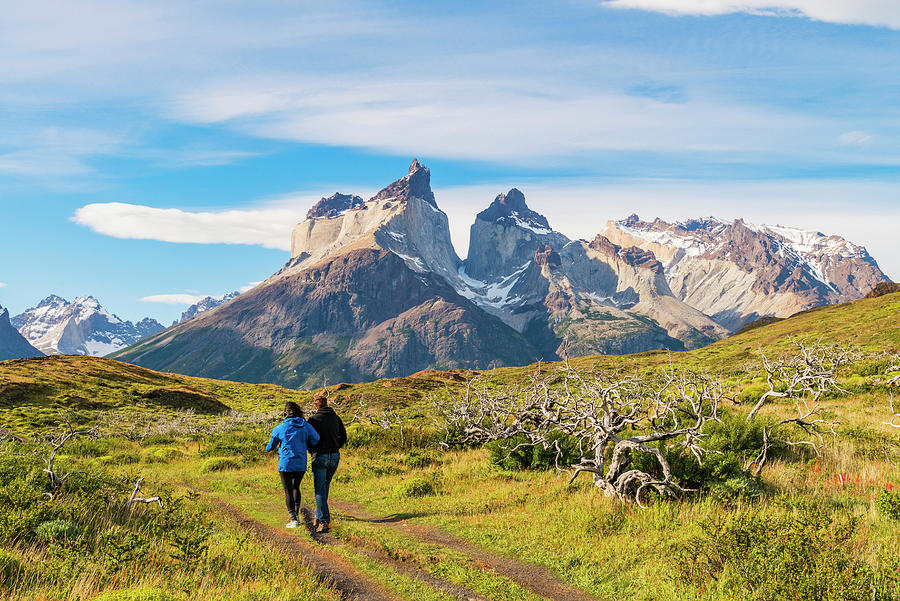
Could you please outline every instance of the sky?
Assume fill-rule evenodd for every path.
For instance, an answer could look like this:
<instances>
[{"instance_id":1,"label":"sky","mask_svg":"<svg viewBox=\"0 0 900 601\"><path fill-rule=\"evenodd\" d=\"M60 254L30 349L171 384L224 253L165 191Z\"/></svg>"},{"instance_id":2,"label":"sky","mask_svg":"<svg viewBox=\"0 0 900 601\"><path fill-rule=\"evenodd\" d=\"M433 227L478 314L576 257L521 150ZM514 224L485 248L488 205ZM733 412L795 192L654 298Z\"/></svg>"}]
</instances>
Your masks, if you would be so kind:
<instances>
[{"instance_id":1,"label":"sky","mask_svg":"<svg viewBox=\"0 0 900 601\"><path fill-rule=\"evenodd\" d=\"M572 237L591 238L606 222L631 215L672 220L706 216L794 226L839 235L865 246L892 280L900 278L900 53L900 2L885 0L560 0L553 2L286 2L282 0L231 1L0 0L0 303L15 315L52 293L69 299L90 294L123 319L155 318L169 324L196 298L245 288L275 272L288 259L289 232L316 200L337 191L367 196L404 174L414 156L430 167L437 203L448 214L457 253L465 257L470 223L497 194L517 186L556 229Z\"/></svg>"}]
</instances>

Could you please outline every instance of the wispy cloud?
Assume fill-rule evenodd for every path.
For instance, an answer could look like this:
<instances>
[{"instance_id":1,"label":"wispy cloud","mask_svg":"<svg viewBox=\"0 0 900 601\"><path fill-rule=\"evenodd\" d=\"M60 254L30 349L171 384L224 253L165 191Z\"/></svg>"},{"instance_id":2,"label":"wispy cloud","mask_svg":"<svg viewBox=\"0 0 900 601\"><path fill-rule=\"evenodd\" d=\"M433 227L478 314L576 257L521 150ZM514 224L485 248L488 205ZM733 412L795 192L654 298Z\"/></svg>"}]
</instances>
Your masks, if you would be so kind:
<instances>
[{"instance_id":1,"label":"wispy cloud","mask_svg":"<svg viewBox=\"0 0 900 601\"><path fill-rule=\"evenodd\" d=\"M641 88L622 93L575 87L554 91L543 82L515 82L492 79L443 80L401 79L379 82L303 80L286 74L255 81L239 80L217 82L178 97L172 106L172 117L190 123L223 124L255 136L294 141L368 148L391 153L516 162L539 162L551 157L569 157L595 151L723 152L786 151L808 145L827 125L812 117L733 103L686 99L679 87Z\"/></svg>"},{"instance_id":2,"label":"wispy cloud","mask_svg":"<svg viewBox=\"0 0 900 601\"><path fill-rule=\"evenodd\" d=\"M739 12L773 16L803 16L816 20L835 23L884 26L900 30L900 4L889 0L603 0L606 6L664 12L670 14L703 15L719 15Z\"/></svg>"},{"instance_id":3,"label":"wispy cloud","mask_svg":"<svg viewBox=\"0 0 900 601\"><path fill-rule=\"evenodd\" d=\"M0 282L0 288L7 287L5 286L9 285L3 282Z\"/></svg>"},{"instance_id":4,"label":"wispy cloud","mask_svg":"<svg viewBox=\"0 0 900 601\"><path fill-rule=\"evenodd\" d=\"M195 295L180 293L173 293L171 294L159 294L147 296L140 299L143 302L168 304L171 305L191 305L197 303L205 297Z\"/></svg>"}]
</instances>

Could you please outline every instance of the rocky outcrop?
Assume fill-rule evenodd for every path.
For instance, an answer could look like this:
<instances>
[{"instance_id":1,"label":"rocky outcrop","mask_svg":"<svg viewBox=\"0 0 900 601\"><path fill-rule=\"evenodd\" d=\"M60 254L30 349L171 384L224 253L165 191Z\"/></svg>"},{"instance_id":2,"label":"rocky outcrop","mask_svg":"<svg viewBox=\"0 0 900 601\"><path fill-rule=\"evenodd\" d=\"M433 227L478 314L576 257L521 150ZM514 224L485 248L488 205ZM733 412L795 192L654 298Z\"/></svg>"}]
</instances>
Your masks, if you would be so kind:
<instances>
[{"instance_id":1,"label":"rocky outcrop","mask_svg":"<svg viewBox=\"0 0 900 601\"><path fill-rule=\"evenodd\" d=\"M730 222L707 218L670 223L658 219L647 223L632 215L619 222L608 222L602 233L614 245L635 246L654 254L661 264L670 289L680 300L710 316L719 324L732 331L763 316L786 317L813 307L860 298L875 285L887 279L864 248L839 237L787 227L749 224L740 219Z\"/></svg>"},{"instance_id":2,"label":"rocky outcrop","mask_svg":"<svg viewBox=\"0 0 900 601\"><path fill-rule=\"evenodd\" d=\"M114 352L162 330L163 326L153 319L146 318L136 323L122 320L105 310L96 299L90 296L77 297L72 303L54 294L43 300L35 307L29 309L13 318L11 323L36 348L46 355L71 354L102 356Z\"/></svg>"},{"instance_id":3,"label":"rocky outcrop","mask_svg":"<svg viewBox=\"0 0 900 601\"><path fill-rule=\"evenodd\" d=\"M362 197L337 193L328 198L324 197L307 212L306 219L312 219L333 218L342 215L348 210L361 207L364 203Z\"/></svg>"},{"instance_id":4,"label":"rocky outcrop","mask_svg":"<svg viewBox=\"0 0 900 601\"><path fill-rule=\"evenodd\" d=\"M43 353L30 344L11 324L8 310L0 306L0 361L12 359L19 359L43 356Z\"/></svg>"},{"instance_id":5,"label":"rocky outcrop","mask_svg":"<svg viewBox=\"0 0 900 601\"><path fill-rule=\"evenodd\" d=\"M883 282L876 285L870 292L866 294L864 298L875 298L889 294L900 293L900 284L892 282Z\"/></svg>"}]
</instances>

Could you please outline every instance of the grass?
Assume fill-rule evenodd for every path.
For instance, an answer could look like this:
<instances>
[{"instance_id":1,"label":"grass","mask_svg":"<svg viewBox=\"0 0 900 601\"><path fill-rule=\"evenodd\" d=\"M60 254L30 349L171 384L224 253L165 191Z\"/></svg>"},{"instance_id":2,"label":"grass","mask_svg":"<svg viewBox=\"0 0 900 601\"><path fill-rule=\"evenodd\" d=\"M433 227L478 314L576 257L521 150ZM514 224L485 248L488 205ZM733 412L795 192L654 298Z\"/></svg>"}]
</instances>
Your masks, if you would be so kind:
<instances>
[{"instance_id":1,"label":"grass","mask_svg":"<svg viewBox=\"0 0 900 601\"><path fill-rule=\"evenodd\" d=\"M468 372L425 372L405 378L329 388L346 407L363 395L374 409L390 402L407 418L404 446L396 432L355 424L333 486L333 496L382 516L400 515L410 528L394 528L357 519L332 507L337 554L399 599L445 600L448 594L410 576L408 567L469 588L490 599L531 601L539 597L510 579L487 570L466 553L416 536L415 525L439 529L500 557L536 564L599 599L674 600L769 599L748 590L731 563L713 579L699 572L688 578L691 549L704 549L718 524L742 524L753 515L765 516L752 536L766 537L765 522L791 527L810 514L809 504L820 504L827 517L807 539L806 550L817 548L813 541L829 540L836 550L827 560L856 562L877 579L880 600L900 597L900 542L895 507L900 505L900 430L888 427L890 390L878 381L886 363L877 357L854 362L839 373L842 390L822 399L827 416L839 420L838 437L828 440L823 456L783 449L765 466L758 496L722 495L711 489L677 502L659 502L642 509L605 498L585 475L571 484L557 471L510 471L493 465L485 448L438 449L425 400L432 394L452 394L463 386ZM49 501L41 460L46 450L34 443L0 443L0 548L0 594L13 599L337 599L337 595L279 548L257 538L180 485L193 486L239 507L251 517L278 528L286 519L273 456L262 453L271 424L262 419L235 431L200 437L173 433L133 441L122 437L70 441L57 459L58 471L74 473L60 498ZM106 412L176 421L189 406L200 420L215 420L221 411L268 412L289 398L307 404L309 392L164 374L112 361L81 356L0 362L0 425L23 436L59 430L59 409L87 424ZM762 348L769 354L789 351L792 336L856 344L873 354L900 350L900 295L895 294L805 313L687 353L653 352L621 357L603 356L572 360L578 368L594 365L626 371L672 365L715 372L741 393L726 411L740 419L762 391L760 372L750 365ZM122 509L137 476L146 477L143 493L163 495L168 509L142 505L131 515ZM546 365L494 370L488 374L497 387L514 383ZM209 549L194 559L181 555L178 543L201 537ZM763 408L762 417L790 416L794 405L776 400ZM846 522L853 529L834 539L828 531ZM311 478L303 480L304 501L312 502ZM116 542L131 540L140 555Z\"/></svg>"}]
</instances>

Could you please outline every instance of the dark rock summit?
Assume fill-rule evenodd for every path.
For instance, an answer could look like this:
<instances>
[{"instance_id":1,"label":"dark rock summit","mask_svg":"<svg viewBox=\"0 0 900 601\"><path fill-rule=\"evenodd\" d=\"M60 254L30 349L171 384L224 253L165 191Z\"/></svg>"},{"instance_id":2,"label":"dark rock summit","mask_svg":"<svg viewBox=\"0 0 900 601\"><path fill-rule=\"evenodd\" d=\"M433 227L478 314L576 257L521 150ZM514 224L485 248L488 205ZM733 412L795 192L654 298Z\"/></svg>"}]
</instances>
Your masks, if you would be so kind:
<instances>
[{"instance_id":1,"label":"dark rock summit","mask_svg":"<svg viewBox=\"0 0 900 601\"><path fill-rule=\"evenodd\" d=\"M542 233L549 233L551 229L548 220L542 215L530 209L526 204L524 193L513 187L507 194L499 194L488 208L478 214L476 218L488 222L496 222L523 227L532 228Z\"/></svg>"},{"instance_id":2,"label":"dark rock summit","mask_svg":"<svg viewBox=\"0 0 900 601\"><path fill-rule=\"evenodd\" d=\"M389 201L404 202L413 196L424 200L437 209L435 198L430 186L430 172L429 168L419 163L417 159L413 159L406 176L394 182L377 193L369 201Z\"/></svg>"},{"instance_id":3,"label":"dark rock summit","mask_svg":"<svg viewBox=\"0 0 900 601\"><path fill-rule=\"evenodd\" d=\"M306 215L306 219L329 218L333 218L338 216L351 209L359 208L364 204L364 200L359 196L337 193L327 198L324 197L311 208Z\"/></svg>"}]
</instances>

